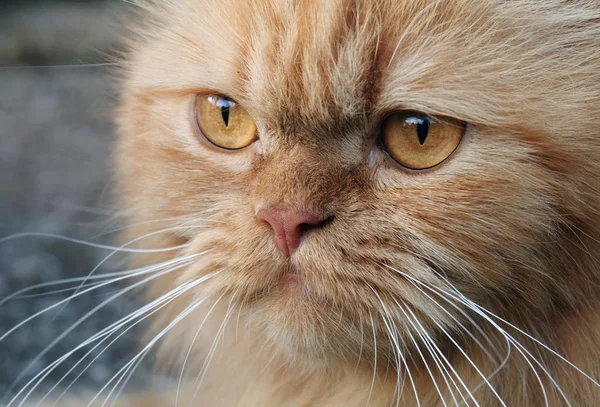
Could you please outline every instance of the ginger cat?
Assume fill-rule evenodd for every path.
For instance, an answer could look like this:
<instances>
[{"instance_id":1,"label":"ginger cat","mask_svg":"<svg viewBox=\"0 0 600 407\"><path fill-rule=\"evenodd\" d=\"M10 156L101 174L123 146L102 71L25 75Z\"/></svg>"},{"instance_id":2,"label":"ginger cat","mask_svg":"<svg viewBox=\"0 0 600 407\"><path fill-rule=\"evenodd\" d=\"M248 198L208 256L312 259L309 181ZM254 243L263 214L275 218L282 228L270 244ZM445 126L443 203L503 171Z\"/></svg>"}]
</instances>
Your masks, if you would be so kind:
<instances>
[{"instance_id":1,"label":"ginger cat","mask_svg":"<svg viewBox=\"0 0 600 407\"><path fill-rule=\"evenodd\" d=\"M595 406L600 404L600 7L596 0L321 0L171 0L139 3L143 22L135 25L124 65L115 160L121 207L129 213L129 228L124 238L136 247L163 250L134 255L135 267L156 266L147 297L161 306L141 349L157 350L161 364L174 372L174 386L138 401L123 396L119 405L170 406L398 406L407 407L478 406L482 407Z\"/></svg>"}]
</instances>

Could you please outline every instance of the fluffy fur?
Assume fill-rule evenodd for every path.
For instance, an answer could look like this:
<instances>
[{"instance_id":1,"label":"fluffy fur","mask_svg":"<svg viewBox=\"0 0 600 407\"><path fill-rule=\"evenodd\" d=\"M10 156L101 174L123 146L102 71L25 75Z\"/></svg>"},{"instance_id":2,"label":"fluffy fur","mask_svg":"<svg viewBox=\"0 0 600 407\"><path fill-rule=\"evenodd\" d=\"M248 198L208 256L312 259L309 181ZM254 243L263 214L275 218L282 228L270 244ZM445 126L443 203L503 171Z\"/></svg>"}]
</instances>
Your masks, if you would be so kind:
<instances>
[{"instance_id":1,"label":"fluffy fur","mask_svg":"<svg viewBox=\"0 0 600 407\"><path fill-rule=\"evenodd\" d=\"M600 324L599 282L600 223L600 8L595 0L378 0L252 0L174 0L140 4L145 19L131 39L122 91L115 167L122 207L131 215L127 241L149 235L137 243L144 248L182 247L176 251L136 256L137 265L147 265L185 255L197 255L184 267L161 277L148 292L151 300L202 276L216 275L179 296L154 319L151 339L201 298L205 301L169 330L159 350L161 361L190 377L180 395L200 406L446 406L596 406L600 400ZM460 149L442 166L420 173L403 171L375 143L379 123L386 114L400 108L461 119L469 125ZM224 93L244 106L258 124L260 140L248 149L232 153L212 148L195 134L191 107L196 94L208 92ZM288 261L276 249L271 228L255 215L264 205L287 205L335 216L331 224L307 234L296 254ZM298 273L300 286L283 282L289 272Z\"/></svg>"}]
</instances>

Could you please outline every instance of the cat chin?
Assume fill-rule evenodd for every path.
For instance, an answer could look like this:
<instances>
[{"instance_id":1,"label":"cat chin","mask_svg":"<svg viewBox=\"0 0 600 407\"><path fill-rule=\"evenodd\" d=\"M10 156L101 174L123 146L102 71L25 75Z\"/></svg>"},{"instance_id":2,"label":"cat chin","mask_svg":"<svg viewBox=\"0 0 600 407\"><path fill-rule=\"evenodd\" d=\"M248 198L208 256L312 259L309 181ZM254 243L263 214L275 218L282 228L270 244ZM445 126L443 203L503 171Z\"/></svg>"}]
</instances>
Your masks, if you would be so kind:
<instances>
[{"instance_id":1,"label":"cat chin","mask_svg":"<svg viewBox=\"0 0 600 407\"><path fill-rule=\"evenodd\" d=\"M323 300L303 291L300 283L292 281L273 289L266 295L246 307L244 313L254 332L253 338L261 338L261 347L268 342L281 361L305 370L354 367L359 363L372 363L374 355L371 327L360 327L354 319L346 315L345 311L334 309ZM393 360L394 350L386 343L377 343L377 357L383 363L384 359ZM382 338L385 334L379 332L377 337Z\"/></svg>"},{"instance_id":2,"label":"cat chin","mask_svg":"<svg viewBox=\"0 0 600 407\"><path fill-rule=\"evenodd\" d=\"M277 352L286 360L296 363L316 364L338 358L335 353L339 353L332 342L333 335L331 331L332 323L330 313L322 302L307 293L300 282L296 281L296 277L287 276L282 284L275 287L267 294L257 300L246 308L246 313L249 323L256 329L266 342L271 343ZM339 346L339 337L337 341Z\"/></svg>"}]
</instances>

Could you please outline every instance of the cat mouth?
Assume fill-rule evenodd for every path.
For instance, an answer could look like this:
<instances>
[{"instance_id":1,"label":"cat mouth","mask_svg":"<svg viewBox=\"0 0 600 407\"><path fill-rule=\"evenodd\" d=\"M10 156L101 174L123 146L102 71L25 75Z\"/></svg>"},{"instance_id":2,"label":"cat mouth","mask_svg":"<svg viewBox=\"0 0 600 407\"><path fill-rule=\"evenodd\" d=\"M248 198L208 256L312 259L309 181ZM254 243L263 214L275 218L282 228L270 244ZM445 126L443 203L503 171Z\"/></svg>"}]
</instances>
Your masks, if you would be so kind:
<instances>
[{"instance_id":1,"label":"cat mouth","mask_svg":"<svg viewBox=\"0 0 600 407\"><path fill-rule=\"evenodd\" d=\"M311 297L311 302L315 300L313 291L307 282L298 271L289 265L288 265L259 286L252 287L244 294L244 289L240 290L233 289L232 292L238 293L240 301L248 306L261 303L264 301L286 301L298 299L302 299L307 300Z\"/></svg>"},{"instance_id":2,"label":"cat mouth","mask_svg":"<svg viewBox=\"0 0 600 407\"><path fill-rule=\"evenodd\" d=\"M291 295L298 295L304 298L308 297L310 293L310 288L298 273L292 272L288 272L281 276L281 277L274 287L278 290L281 290L290 294Z\"/></svg>"}]
</instances>

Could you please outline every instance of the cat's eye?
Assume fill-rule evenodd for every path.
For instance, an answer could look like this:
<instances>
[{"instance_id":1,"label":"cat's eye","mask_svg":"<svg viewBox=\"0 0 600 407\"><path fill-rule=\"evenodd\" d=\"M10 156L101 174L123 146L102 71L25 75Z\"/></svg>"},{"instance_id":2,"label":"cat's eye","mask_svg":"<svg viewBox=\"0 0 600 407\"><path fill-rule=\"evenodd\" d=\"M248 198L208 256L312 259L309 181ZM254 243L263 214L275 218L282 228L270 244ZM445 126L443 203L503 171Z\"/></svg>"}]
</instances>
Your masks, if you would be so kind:
<instances>
[{"instance_id":1,"label":"cat's eye","mask_svg":"<svg viewBox=\"0 0 600 407\"><path fill-rule=\"evenodd\" d=\"M256 125L246 110L234 101L224 96L218 95L200 95L197 97L196 114L196 118L198 126L203 135L213 144L219 147L230 150L237 150L248 146L256 140L257 136L257 130Z\"/></svg>"},{"instance_id":2,"label":"cat's eye","mask_svg":"<svg viewBox=\"0 0 600 407\"><path fill-rule=\"evenodd\" d=\"M410 169L419 170L429 169L438 165L448 158L458 146L465 131L465 123L455 119L445 118L433 118L424 114L408 111L400 111L389 115L381 125L381 139L383 146L390 156L401 165Z\"/></svg>"}]
</instances>

